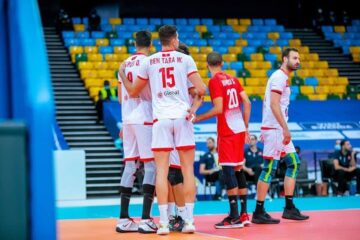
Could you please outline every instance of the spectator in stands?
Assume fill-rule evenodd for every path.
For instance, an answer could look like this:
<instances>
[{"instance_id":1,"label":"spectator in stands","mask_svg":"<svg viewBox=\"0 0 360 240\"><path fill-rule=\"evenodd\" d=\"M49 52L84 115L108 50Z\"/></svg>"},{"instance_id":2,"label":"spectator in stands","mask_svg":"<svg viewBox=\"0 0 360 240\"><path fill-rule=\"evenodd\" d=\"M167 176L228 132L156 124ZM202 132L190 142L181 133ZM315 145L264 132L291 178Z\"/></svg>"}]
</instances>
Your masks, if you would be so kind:
<instances>
[{"instance_id":1,"label":"spectator in stands","mask_svg":"<svg viewBox=\"0 0 360 240\"><path fill-rule=\"evenodd\" d=\"M329 153L328 155L329 159L333 159L336 153L341 150L341 145L340 147L341 140L339 139L338 138L335 142L334 148L334 152Z\"/></svg>"},{"instance_id":2,"label":"spectator in stands","mask_svg":"<svg viewBox=\"0 0 360 240\"><path fill-rule=\"evenodd\" d=\"M334 11L332 10L330 10L329 13L328 20L330 25L335 25L336 23L336 15Z\"/></svg>"},{"instance_id":3,"label":"spectator in stands","mask_svg":"<svg viewBox=\"0 0 360 240\"><path fill-rule=\"evenodd\" d=\"M342 140L340 145L342 150L337 151L334 155L334 160L335 177L338 183L338 194L343 195L347 189L347 182L351 180L354 177L356 177L357 184L357 194L360 194L360 169L356 167L355 155L355 151L352 151L352 147L349 140Z\"/></svg>"},{"instance_id":4,"label":"spectator in stands","mask_svg":"<svg viewBox=\"0 0 360 240\"><path fill-rule=\"evenodd\" d=\"M222 173L221 169L218 164L218 155L216 151L215 141L214 138L210 137L207 140L207 146L208 150L205 154L200 157L200 166L199 173L204 176L207 182L210 183L214 183L216 187L216 192L214 196L214 200L220 200L221 198L221 194L223 186L221 178Z\"/></svg>"},{"instance_id":5,"label":"spectator in stands","mask_svg":"<svg viewBox=\"0 0 360 240\"><path fill-rule=\"evenodd\" d=\"M244 169L247 181L256 184L261 173L263 165L263 153L262 149L257 147L257 139L256 135L251 135L250 138L250 142L249 146L245 151L245 165L243 169Z\"/></svg>"},{"instance_id":6,"label":"spectator in stands","mask_svg":"<svg viewBox=\"0 0 360 240\"><path fill-rule=\"evenodd\" d=\"M342 13L341 20L341 24L346 25L344 26L350 25L350 18L347 12L347 11L344 10Z\"/></svg>"},{"instance_id":7,"label":"spectator in stands","mask_svg":"<svg viewBox=\"0 0 360 240\"><path fill-rule=\"evenodd\" d=\"M320 8L319 7L316 13L315 18L313 21L313 26L319 30L320 30L322 25L324 25L325 21L325 19L323 15L323 10Z\"/></svg>"},{"instance_id":8,"label":"spectator in stands","mask_svg":"<svg viewBox=\"0 0 360 240\"><path fill-rule=\"evenodd\" d=\"M111 88L110 86L110 82L107 80L104 81L104 86L103 88L99 90L98 96L98 100L96 103L96 108L98 116L98 123L103 120L103 103L106 101L117 101L117 91L115 88Z\"/></svg>"},{"instance_id":9,"label":"spectator in stands","mask_svg":"<svg viewBox=\"0 0 360 240\"><path fill-rule=\"evenodd\" d=\"M73 30L73 25L71 17L68 14L64 9L60 9L58 15L56 19L56 23L55 23L57 31L58 32L60 32L66 30Z\"/></svg>"},{"instance_id":10,"label":"spectator in stands","mask_svg":"<svg viewBox=\"0 0 360 240\"><path fill-rule=\"evenodd\" d=\"M94 9L90 11L88 18L89 30L92 31L96 31L100 30L100 26L101 20L100 16L98 15L96 10Z\"/></svg>"}]
</instances>

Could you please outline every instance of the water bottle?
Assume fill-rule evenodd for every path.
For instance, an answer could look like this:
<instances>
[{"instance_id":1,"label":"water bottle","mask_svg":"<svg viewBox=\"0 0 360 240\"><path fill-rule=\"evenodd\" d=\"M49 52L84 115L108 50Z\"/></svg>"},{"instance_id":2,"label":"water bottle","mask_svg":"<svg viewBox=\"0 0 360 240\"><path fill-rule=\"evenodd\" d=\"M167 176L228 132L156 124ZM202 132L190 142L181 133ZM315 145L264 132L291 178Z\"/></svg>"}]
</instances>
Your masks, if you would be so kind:
<instances>
[{"instance_id":1,"label":"water bottle","mask_svg":"<svg viewBox=\"0 0 360 240\"><path fill-rule=\"evenodd\" d=\"M353 179L350 183L350 187L349 192L351 196L355 195L356 193L356 180Z\"/></svg>"},{"instance_id":2,"label":"water bottle","mask_svg":"<svg viewBox=\"0 0 360 240\"><path fill-rule=\"evenodd\" d=\"M299 196L302 197L303 197L303 190L300 186L299 192Z\"/></svg>"}]
</instances>

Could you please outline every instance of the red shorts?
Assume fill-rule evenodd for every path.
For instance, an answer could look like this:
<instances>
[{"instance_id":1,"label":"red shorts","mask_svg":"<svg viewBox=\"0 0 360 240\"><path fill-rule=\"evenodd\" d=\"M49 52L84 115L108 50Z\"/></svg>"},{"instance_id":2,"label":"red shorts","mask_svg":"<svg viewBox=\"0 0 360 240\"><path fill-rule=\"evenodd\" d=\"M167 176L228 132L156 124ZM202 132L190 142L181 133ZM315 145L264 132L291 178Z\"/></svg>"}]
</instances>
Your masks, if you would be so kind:
<instances>
[{"instance_id":1,"label":"red shorts","mask_svg":"<svg viewBox=\"0 0 360 240\"><path fill-rule=\"evenodd\" d=\"M245 132L240 132L240 133L228 136L220 137L218 137L218 147L219 161L219 165L226 166L238 166L243 164L244 162L244 152L245 136Z\"/></svg>"}]
</instances>

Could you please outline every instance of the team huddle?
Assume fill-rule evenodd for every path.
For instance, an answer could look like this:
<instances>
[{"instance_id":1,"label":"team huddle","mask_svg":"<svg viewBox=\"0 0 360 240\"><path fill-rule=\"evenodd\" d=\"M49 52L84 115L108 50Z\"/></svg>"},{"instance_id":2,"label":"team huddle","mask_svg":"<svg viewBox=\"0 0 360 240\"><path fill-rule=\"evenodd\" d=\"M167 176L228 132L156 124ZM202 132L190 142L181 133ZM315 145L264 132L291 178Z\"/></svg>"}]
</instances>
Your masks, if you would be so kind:
<instances>
[{"instance_id":1,"label":"team huddle","mask_svg":"<svg viewBox=\"0 0 360 240\"><path fill-rule=\"evenodd\" d=\"M244 154L244 146L249 137L248 128L251 109L251 103L239 81L234 77L222 72L223 57L214 51L207 56L207 65L212 77L209 82L209 90L213 107L203 114L195 115L207 90L199 74L195 63L184 44L180 44L176 27L167 25L159 28L159 37L162 47L161 51L150 55L151 35L149 31L140 31L136 33L135 45L137 52L122 63L119 72L119 83L118 94L121 102L123 126L122 130L123 138L125 167L121 179L121 207L120 218L116 227L117 232L155 233L165 235L172 231L180 231L184 233L195 233L195 227L193 213L196 190L194 173L195 141L193 123L217 116L217 124L219 163L223 171L223 179L226 186L230 208L229 216L215 224L215 228L241 228L251 223L266 224L280 223L279 219L272 218L264 209L264 200L281 155L285 156L287 168L284 184L286 203L282 218L305 221L309 216L302 215L292 201L298 169L300 162L293 145L287 123L290 92L288 77L290 72L297 69L300 61L298 51L292 48L283 51L283 66L268 79L263 108L262 137L264 141L264 166L258 182L256 208L251 221L247 212L247 187L245 175L242 169ZM128 209L136 172L141 161L144 166L142 220L137 224L129 215ZM155 224L154 220L150 216L155 190L160 214L159 224ZM238 197L241 205L240 214L238 208Z\"/></svg>"}]
</instances>

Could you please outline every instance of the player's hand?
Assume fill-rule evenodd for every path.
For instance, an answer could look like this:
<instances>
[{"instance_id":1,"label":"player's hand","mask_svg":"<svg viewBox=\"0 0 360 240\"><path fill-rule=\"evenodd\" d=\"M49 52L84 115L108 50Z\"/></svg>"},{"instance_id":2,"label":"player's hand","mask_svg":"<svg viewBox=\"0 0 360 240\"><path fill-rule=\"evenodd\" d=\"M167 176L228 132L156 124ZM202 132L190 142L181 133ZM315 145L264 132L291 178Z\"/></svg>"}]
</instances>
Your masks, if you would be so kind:
<instances>
[{"instance_id":1,"label":"player's hand","mask_svg":"<svg viewBox=\"0 0 360 240\"><path fill-rule=\"evenodd\" d=\"M348 172L351 172L355 170L357 168L354 166L352 166L348 168Z\"/></svg>"},{"instance_id":2,"label":"player's hand","mask_svg":"<svg viewBox=\"0 0 360 240\"><path fill-rule=\"evenodd\" d=\"M264 136L262 132L259 137L259 141L262 143L264 143Z\"/></svg>"},{"instance_id":3,"label":"player's hand","mask_svg":"<svg viewBox=\"0 0 360 240\"><path fill-rule=\"evenodd\" d=\"M194 110L190 108L189 110L188 108L188 113L186 117L186 121L187 120L191 122L195 122L196 118L196 115Z\"/></svg>"},{"instance_id":4,"label":"player's hand","mask_svg":"<svg viewBox=\"0 0 360 240\"><path fill-rule=\"evenodd\" d=\"M123 129L121 128L119 132L119 138L122 139L123 139Z\"/></svg>"},{"instance_id":5,"label":"player's hand","mask_svg":"<svg viewBox=\"0 0 360 240\"><path fill-rule=\"evenodd\" d=\"M291 139L291 134L288 128L287 128L283 130L283 144L286 145L290 143Z\"/></svg>"},{"instance_id":6,"label":"player's hand","mask_svg":"<svg viewBox=\"0 0 360 240\"><path fill-rule=\"evenodd\" d=\"M248 169L248 173L250 176L254 176L255 173L254 172L251 168Z\"/></svg>"},{"instance_id":7,"label":"player's hand","mask_svg":"<svg viewBox=\"0 0 360 240\"><path fill-rule=\"evenodd\" d=\"M250 144L250 135L248 129L246 129L245 136L245 142L246 144Z\"/></svg>"}]
</instances>

